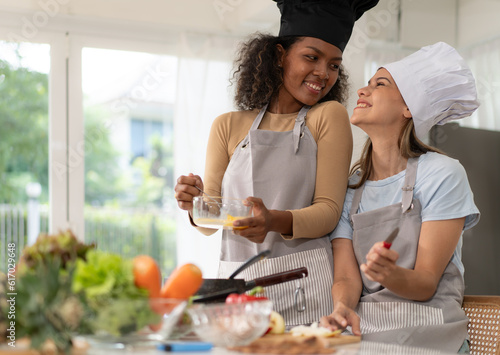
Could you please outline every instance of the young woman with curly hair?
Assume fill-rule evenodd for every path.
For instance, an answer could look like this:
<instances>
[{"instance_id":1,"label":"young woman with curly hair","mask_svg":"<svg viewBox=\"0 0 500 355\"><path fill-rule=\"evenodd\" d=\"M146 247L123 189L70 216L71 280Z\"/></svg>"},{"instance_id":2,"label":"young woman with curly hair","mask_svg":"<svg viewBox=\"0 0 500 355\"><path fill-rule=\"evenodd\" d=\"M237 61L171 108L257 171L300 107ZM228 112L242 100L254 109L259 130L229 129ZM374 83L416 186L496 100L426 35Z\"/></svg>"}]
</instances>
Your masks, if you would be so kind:
<instances>
[{"instance_id":1,"label":"young woman with curly hair","mask_svg":"<svg viewBox=\"0 0 500 355\"><path fill-rule=\"evenodd\" d=\"M235 63L235 77L237 85L235 100L240 111L226 113L216 118L211 129L208 146L204 182L199 176L191 174L179 178L175 189L179 207L192 213L192 198L200 194L197 187L214 196L225 196L245 199L253 204L253 217L234 221L235 231L223 230L219 270L219 277L226 278L247 259L264 250L270 250L269 258L248 268L239 275L247 280L304 266L308 268L308 276L297 282L283 283L266 288L266 296L274 301L274 309L283 315L287 325L309 324L320 319L326 310L332 310L330 291L333 280L332 271L333 263L331 246L326 235L333 230L339 220L345 195L352 150L352 135L347 112L343 104L347 97L347 76L342 67L342 53L352 30L354 20L348 24L337 22L332 16L337 16L340 4L329 1L309 2L299 6L301 2L277 1L282 13L300 15L301 22L283 18L279 37L259 33L242 45ZM350 18L359 18L366 8L367 1L361 1L365 7L347 7L344 11L352 12ZM205 234L211 234L215 230L197 227Z\"/></svg>"}]
</instances>

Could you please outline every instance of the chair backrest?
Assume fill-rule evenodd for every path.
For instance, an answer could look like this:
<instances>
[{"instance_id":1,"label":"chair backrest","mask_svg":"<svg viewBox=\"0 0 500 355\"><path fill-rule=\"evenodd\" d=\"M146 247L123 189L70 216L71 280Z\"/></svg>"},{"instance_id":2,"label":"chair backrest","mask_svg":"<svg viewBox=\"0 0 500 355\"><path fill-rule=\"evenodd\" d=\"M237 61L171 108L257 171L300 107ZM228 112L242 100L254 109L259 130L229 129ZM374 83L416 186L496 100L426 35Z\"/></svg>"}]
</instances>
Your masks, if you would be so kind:
<instances>
[{"instance_id":1,"label":"chair backrest","mask_svg":"<svg viewBox=\"0 0 500 355\"><path fill-rule=\"evenodd\" d=\"M468 330L470 338L470 354L500 355L500 296L479 296L465 295L463 304L463 308L469 319Z\"/></svg>"}]
</instances>

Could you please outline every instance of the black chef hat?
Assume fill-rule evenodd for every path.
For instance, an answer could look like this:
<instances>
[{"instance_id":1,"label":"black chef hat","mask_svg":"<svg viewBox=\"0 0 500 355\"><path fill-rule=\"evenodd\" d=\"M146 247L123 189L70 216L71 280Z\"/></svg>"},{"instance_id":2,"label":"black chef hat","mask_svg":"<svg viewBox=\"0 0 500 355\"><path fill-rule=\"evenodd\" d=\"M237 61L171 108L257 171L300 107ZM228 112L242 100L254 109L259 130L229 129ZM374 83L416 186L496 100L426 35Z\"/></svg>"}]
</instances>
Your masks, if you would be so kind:
<instances>
[{"instance_id":1,"label":"black chef hat","mask_svg":"<svg viewBox=\"0 0 500 355\"><path fill-rule=\"evenodd\" d=\"M303 36L319 38L329 43L334 45L343 51L351 35L354 24L365 12L375 6L379 0L272 0L277 2L277 5L281 13L281 22L279 36Z\"/></svg>"}]
</instances>

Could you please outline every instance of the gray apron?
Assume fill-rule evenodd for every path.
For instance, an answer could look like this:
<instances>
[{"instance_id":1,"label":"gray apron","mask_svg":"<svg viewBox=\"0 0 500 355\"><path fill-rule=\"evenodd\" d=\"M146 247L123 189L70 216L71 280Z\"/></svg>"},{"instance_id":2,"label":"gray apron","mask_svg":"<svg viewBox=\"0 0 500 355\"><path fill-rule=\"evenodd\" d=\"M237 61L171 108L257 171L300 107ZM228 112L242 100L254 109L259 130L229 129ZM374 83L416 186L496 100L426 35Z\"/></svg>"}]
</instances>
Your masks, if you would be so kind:
<instances>
[{"instance_id":1,"label":"gray apron","mask_svg":"<svg viewBox=\"0 0 500 355\"><path fill-rule=\"evenodd\" d=\"M365 340L438 349L442 351L457 352L467 337L467 318L461 307L464 290L464 280L457 267L450 261L447 266L432 299L424 302L413 301L397 296L376 282L370 281L362 272L363 290L361 299L356 310L361 319L361 331ZM399 258L396 264L404 268L413 269L415 265L419 238L422 221L421 216L421 203L412 197L417 172L418 158L408 159L401 203L357 214L363 191L364 185L355 191L350 213L354 231L353 238L354 251L359 264L366 263L366 255L374 243L384 240L392 230L399 226L400 232L391 247L399 253Z\"/></svg>"},{"instance_id":2,"label":"gray apron","mask_svg":"<svg viewBox=\"0 0 500 355\"><path fill-rule=\"evenodd\" d=\"M248 134L237 147L224 175L222 183L222 196L241 198L252 196L261 198L268 209L285 210L301 209L311 205L314 196L316 176L317 145L305 122L305 117L310 107L305 106L298 112L293 131L279 132L258 129L266 110L267 105L259 113L252 125ZM321 238L285 240L277 232L269 232L261 245L253 242L224 229L222 239L221 252L218 277L227 278L244 260L268 248L271 252L269 257L253 265L238 276L247 280L293 269L304 266L308 268L308 277L299 280L266 287L264 295L274 301L274 309L284 317L287 326L313 323L332 311L331 288L333 281L333 262L331 245L327 236Z\"/></svg>"}]
</instances>

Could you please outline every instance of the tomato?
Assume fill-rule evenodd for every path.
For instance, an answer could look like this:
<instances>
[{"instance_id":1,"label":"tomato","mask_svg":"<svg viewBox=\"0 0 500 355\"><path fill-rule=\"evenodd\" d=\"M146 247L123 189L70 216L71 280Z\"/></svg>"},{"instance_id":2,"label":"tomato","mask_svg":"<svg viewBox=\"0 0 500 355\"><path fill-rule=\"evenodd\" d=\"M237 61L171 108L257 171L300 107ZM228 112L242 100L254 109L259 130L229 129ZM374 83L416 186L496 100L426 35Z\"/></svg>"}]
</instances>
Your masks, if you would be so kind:
<instances>
[{"instance_id":1,"label":"tomato","mask_svg":"<svg viewBox=\"0 0 500 355\"><path fill-rule=\"evenodd\" d=\"M175 269L169 277L161 289L160 293L160 297L182 299L186 299L194 295L201 285L203 281L201 270L194 264L187 263Z\"/></svg>"},{"instance_id":2,"label":"tomato","mask_svg":"<svg viewBox=\"0 0 500 355\"><path fill-rule=\"evenodd\" d=\"M264 290L265 289L261 286L256 286L258 287L255 287L246 294L230 293L226 298L225 303L230 304L239 303L243 303L255 301L263 301L268 300L268 298L263 296Z\"/></svg>"},{"instance_id":3,"label":"tomato","mask_svg":"<svg viewBox=\"0 0 500 355\"><path fill-rule=\"evenodd\" d=\"M264 297L242 294L233 293L228 295L225 301L225 303L230 304L239 303L243 303L257 301L264 301L269 299L265 297Z\"/></svg>"},{"instance_id":4,"label":"tomato","mask_svg":"<svg viewBox=\"0 0 500 355\"><path fill-rule=\"evenodd\" d=\"M148 290L150 298L158 297L160 293L161 285L161 273L158 265L155 260L151 257L147 255L138 255L133 260L133 268L134 282L137 287L142 288Z\"/></svg>"}]
</instances>

